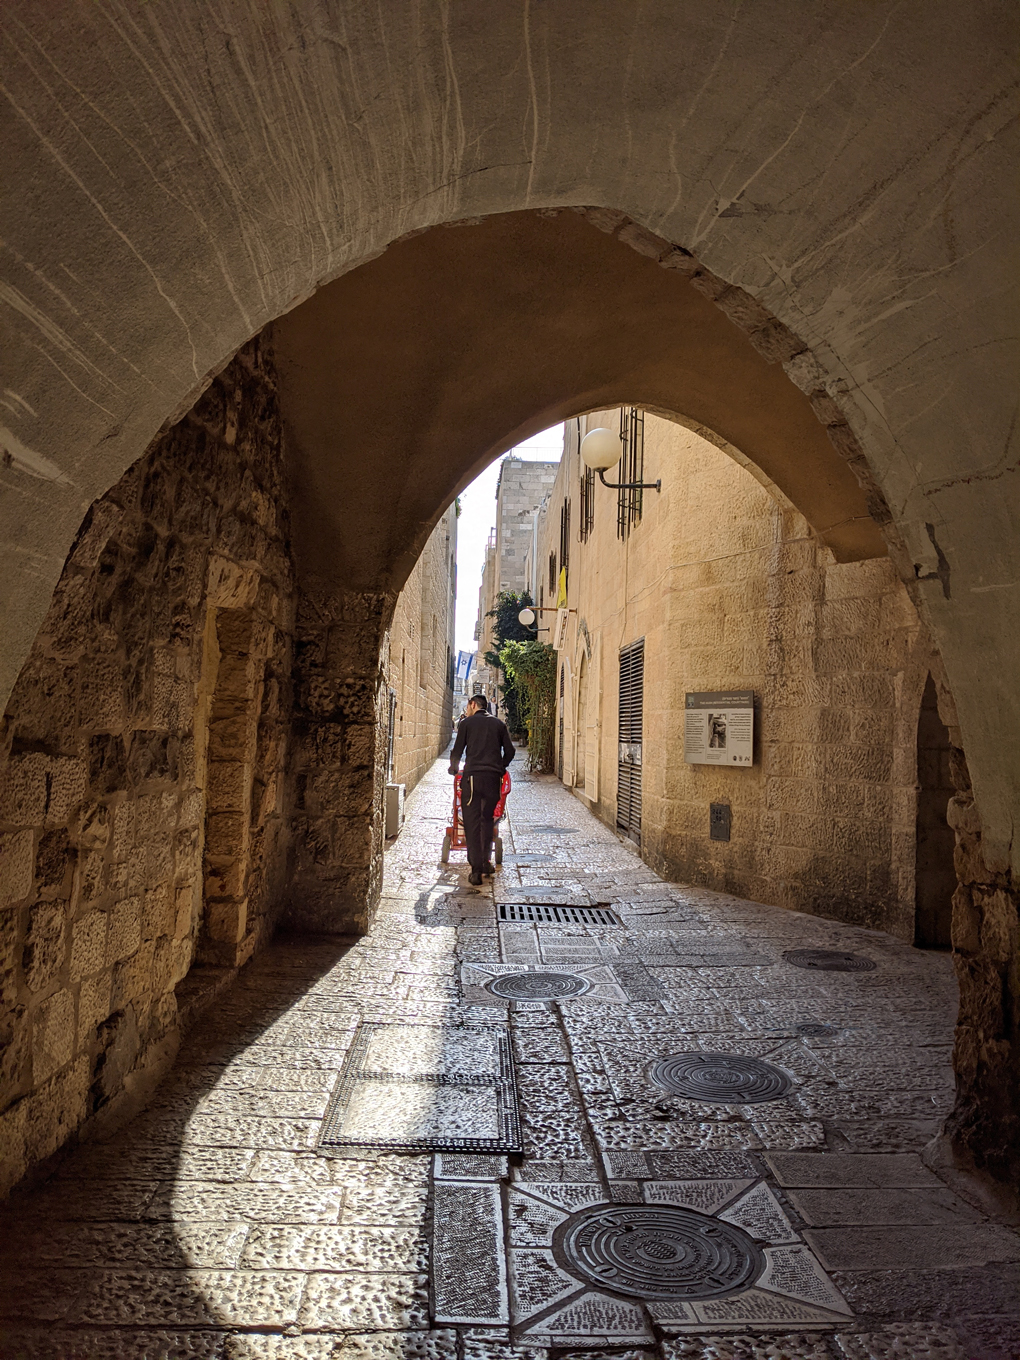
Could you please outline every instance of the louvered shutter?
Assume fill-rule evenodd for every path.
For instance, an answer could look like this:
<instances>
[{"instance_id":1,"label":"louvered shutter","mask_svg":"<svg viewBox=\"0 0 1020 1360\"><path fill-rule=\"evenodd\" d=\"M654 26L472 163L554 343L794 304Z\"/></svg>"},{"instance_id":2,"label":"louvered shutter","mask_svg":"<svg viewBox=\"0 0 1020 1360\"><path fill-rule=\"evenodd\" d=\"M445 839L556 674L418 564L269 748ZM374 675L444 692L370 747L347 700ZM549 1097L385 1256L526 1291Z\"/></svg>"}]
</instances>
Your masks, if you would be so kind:
<instances>
[{"instance_id":1,"label":"louvered shutter","mask_svg":"<svg viewBox=\"0 0 1020 1360\"><path fill-rule=\"evenodd\" d=\"M634 842L640 842L643 703L644 639L620 650L619 701L617 826Z\"/></svg>"}]
</instances>

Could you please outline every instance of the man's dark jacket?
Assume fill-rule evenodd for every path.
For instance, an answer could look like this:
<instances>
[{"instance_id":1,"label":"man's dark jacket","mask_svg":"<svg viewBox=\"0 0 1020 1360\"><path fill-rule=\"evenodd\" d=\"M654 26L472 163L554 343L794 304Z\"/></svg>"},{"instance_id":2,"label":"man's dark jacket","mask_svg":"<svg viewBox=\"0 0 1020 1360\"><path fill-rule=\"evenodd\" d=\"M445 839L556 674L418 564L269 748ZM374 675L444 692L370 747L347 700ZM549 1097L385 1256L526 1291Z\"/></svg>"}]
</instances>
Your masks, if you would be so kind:
<instances>
[{"instance_id":1,"label":"man's dark jacket","mask_svg":"<svg viewBox=\"0 0 1020 1360\"><path fill-rule=\"evenodd\" d=\"M455 770L466 747L464 775L468 776L488 772L502 775L513 759L515 751L505 724L493 715L481 711L461 720L456 740L450 759L450 770Z\"/></svg>"}]
</instances>

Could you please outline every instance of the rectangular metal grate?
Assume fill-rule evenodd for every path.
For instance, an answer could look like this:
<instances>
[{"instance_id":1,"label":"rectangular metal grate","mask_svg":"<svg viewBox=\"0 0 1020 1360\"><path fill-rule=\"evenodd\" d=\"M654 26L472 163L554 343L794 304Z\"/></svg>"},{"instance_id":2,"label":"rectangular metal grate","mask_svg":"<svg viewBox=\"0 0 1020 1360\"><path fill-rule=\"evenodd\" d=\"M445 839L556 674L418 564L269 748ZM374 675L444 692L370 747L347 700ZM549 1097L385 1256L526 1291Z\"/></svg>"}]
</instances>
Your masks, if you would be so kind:
<instances>
[{"instance_id":1,"label":"rectangular metal grate","mask_svg":"<svg viewBox=\"0 0 1020 1360\"><path fill-rule=\"evenodd\" d=\"M326 1112L317 1149L326 1152L354 1148L397 1149L403 1151L441 1151L473 1154L523 1151L509 1032L505 1026L438 1026L364 1022L359 1027Z\"/></svg>"},{"instance_id":2,"label":"rectangular metal grate","mask_svg":"<svg viewBox=\"0 0 1020 1360\"><path fill-rule=\"evenodd\" d=\"M540 924L574 924L616 926L621 924L619 918L608 908L600 906L575 906L562 904L510 903L499 903L498 916L500 921Z\"/></svg>"}]
</instances>

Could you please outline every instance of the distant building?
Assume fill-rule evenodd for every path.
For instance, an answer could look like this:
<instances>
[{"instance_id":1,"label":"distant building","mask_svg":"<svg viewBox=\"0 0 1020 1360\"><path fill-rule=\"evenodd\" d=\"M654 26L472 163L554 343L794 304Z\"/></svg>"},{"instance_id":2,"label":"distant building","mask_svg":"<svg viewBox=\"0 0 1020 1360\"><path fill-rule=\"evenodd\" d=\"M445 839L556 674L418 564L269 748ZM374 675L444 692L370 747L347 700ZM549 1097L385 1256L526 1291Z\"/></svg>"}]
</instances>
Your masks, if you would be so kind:
<instances>
[{"instance_id":1,"label":"distant building","mask_svg":"<svg viewBox=\"0 0 1020 1360\"><path fill-rule=\"evenodd\" d=\"M553 489L559 465L558 461L529 461L511 456L503 459L496 491L496 522L488 541L479 598L479 610L475 633L477 647L471 692L484 692L494 706L498 701L498 672L484 660L494 646L492 610L501 591L522 592L530 587L529 575L536 531L536 514Z\"/></svg>"}]
</instances>

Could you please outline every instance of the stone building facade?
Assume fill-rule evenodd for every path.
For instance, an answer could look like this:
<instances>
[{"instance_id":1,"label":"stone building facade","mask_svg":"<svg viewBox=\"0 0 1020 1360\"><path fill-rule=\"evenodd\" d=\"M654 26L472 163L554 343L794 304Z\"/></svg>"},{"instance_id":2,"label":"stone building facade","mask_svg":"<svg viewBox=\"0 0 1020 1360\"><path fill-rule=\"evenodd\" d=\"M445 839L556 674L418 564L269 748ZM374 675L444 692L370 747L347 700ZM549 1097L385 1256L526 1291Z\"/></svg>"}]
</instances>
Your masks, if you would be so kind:
<instances>
[{"instance_id":1,"label":"stone building facade","mask_svg":"<svg viewBox=\"0 0 1020 1360\"><path fill-rule=\"evenodd\" d=\"M496 551L498 566L498 592L507 590L521 592L528 586L527 556L532 545L534 517L535 511L552 489L558 466L556 462L523 460L510 455L502 461L497 489Z\"/></svg>"},{"instance_id":2,"label":"stone building facade","mask_svg":"<svg viewBox=\"0 0 1020 1360\"><path fill-rule=\"evenodd\" d=\"M563 462L540 522L538 560L563 556L563 506L570 517L567 624L560 651L558 758L561 776L607 823L632 835L650 866L672 878L884 930L915 940L918 809L940 799L944 824L949 736L930 700L922 735L921 778L939 786L918 797L919 716L937 657L888 558L838 564L779 490L695 431L645 412L640 478L663 485L622 506L623 493L608 490L582 468L578 442L589 428L620 429L622 412L595 412L567 424ZM686 693L751 689L755 697L754 764L744 768L684 763L683 734ZM643 721L638 808L629 807L631 775L620 771L619 732L621 657L643 639ZM728 808L730 840L710 838L712 804ZM949 947L950 885L934 937L921 942ZM938 840L943 885L953 878L951 842ZM620 481L623 463L607 472L607 481Z\"/></svg>"},{"instance_id":3,"label":"stone building facade","mask_svg":"<svg viewBox=\"0 0 1020 1360\"><path fill-rule=\"evenodd\" d=\"M384 675L391 702L379 712L386 725L389 780L411 789L449 743L452 730L457 527L457 507L451 506L439 521L397 601L384 660ZM392 763L389 758L389 735L392 730Z\"/></svg>"}]
</instances>

